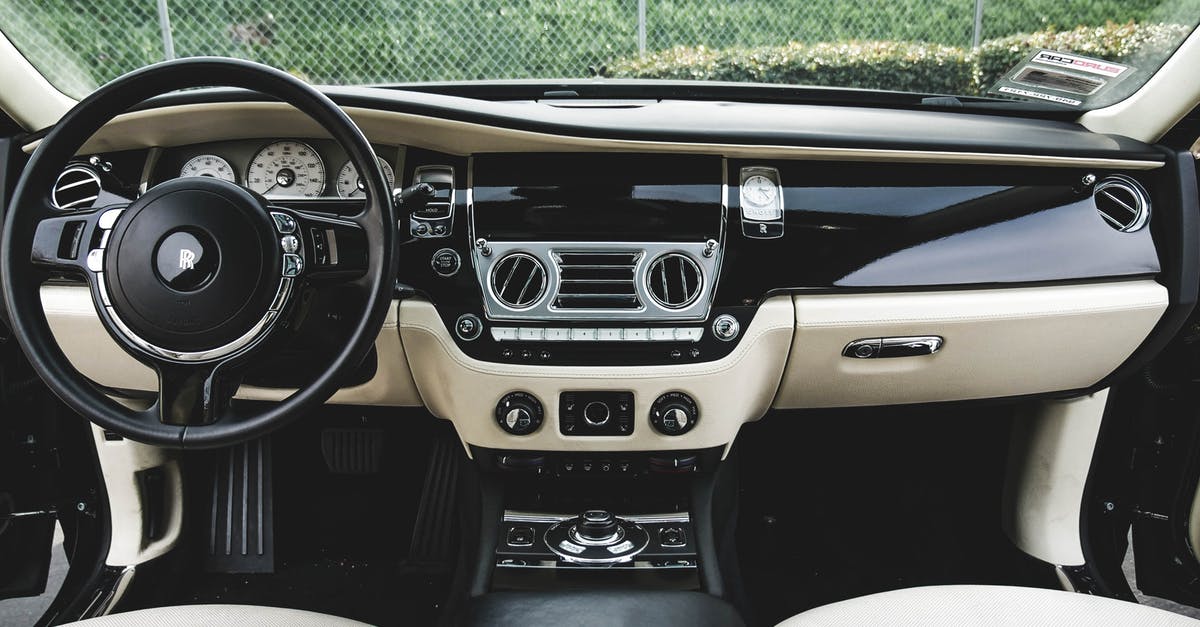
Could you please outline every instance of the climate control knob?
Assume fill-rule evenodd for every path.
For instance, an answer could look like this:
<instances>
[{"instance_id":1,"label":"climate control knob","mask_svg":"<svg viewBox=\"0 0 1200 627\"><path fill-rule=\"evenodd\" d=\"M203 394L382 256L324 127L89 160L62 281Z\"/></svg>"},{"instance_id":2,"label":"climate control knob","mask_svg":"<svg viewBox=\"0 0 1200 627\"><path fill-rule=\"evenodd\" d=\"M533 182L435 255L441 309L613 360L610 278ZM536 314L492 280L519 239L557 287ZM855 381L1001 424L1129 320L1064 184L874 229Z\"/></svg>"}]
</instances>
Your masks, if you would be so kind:
<instances>
[{"instance_id":1,"label":"climate control knob","mask_svg":"<svg viewBox=\"0 0 1200 627\"><path fill-rule=\"evenodd\" d=\"M650 415L650 422L653 428L660 433L670 436L682 435L693 429L699 418L699 411L696 402L687 394L680 392L670 392L660 396L651 406Z\"/></svg>"},{"instance_id":2,"label":"climate control knob","mask_svg":"<svg viewBox=\"0 0 1200 627\"><path fill-rule=\"evenodd\" d=\"M535 431L541 426L544 414L542 406L537 398L526 392L511 392L500 399L495 410L495 417L500 427L507 432L519 436L527 435Z\"/></svg>"}]
</instances>

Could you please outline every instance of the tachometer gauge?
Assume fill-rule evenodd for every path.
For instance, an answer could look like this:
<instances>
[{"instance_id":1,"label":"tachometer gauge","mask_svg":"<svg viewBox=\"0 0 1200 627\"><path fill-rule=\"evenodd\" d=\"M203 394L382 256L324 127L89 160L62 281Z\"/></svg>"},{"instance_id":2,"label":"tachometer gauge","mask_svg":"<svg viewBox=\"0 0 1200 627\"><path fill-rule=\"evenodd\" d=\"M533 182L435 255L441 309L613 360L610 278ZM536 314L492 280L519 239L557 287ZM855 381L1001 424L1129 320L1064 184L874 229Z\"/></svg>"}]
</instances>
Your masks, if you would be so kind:
<instances>
[{"instance_id":1,"label":"tachometer gauge","mask_svg":"<svg viewBox=\"0 0 1200 627\"><path fill-rule=\"evenodd\" d=\"M190 159L181 167L179 177L209 177L237 183L235 171L225 159L215 155L200 155Z\"/></svg>"},{"instance_id":2,"label":"tachometer gauge","mask_svg":"<svg viewBox=\"0 0 1200 627\"><path fill-rule=\"evenodd\" d=\"M337 177L336 184L338 195L343 198L357 198L365 196L365 183L361 178L352 162L347 161L341 169ZM376 157L384 173L389 190L395 187L395 178L393 169L384 159Z\"/></svg>"},{"instance_id":3,"label":"tachometer gauge","mask_svg":"<svg viewBox=\"0 0 1200 627\"><path fill-rule=\"evenodd\" d=\"M776 184L764 175L754 175L747 178L742 185L742 197L746 203L758 207L767 207L772 205L776 198L778 190Z\"/></svg>"},{"instance_id":4,"label":"tachometer gauge","mask_svg":"<svg viewBox=\"0 0 1200 627\"><path fill-rule=\"evenodd\" d=\"M326 178L323 161L314 149L306 143L291 140L274 142L265 147L254 156L247 169L246 184L250 189L267 197L318 197L324 190Z\"/></svg>"}]
</instances>

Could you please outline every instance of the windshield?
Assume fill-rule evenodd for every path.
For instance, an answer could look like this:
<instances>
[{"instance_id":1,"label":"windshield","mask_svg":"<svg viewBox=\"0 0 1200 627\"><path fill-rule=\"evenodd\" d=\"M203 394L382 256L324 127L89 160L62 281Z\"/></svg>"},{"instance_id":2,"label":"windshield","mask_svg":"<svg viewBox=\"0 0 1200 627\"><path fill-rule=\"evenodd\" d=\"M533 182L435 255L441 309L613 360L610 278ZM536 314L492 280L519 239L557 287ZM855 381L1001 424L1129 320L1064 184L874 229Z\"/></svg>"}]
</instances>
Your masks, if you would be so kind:
<instances>
[{"instance_id":1,"label":"windshield","mask_svg":"<svg viewBox=\"0 0 1200 627\"><path fill-rule=\"evenodd\" d=\"M1191 32L1200 18L1200 0L647 0L11 0L0 0L0 29L55 87L78 98L120 74L164 59L201 55L233 56L271 64L318 84L339 85L442 81L596 77L748 82L1016 99L1087 109L1119 102L1148 79Z\"/></svg>"}]
</instances>

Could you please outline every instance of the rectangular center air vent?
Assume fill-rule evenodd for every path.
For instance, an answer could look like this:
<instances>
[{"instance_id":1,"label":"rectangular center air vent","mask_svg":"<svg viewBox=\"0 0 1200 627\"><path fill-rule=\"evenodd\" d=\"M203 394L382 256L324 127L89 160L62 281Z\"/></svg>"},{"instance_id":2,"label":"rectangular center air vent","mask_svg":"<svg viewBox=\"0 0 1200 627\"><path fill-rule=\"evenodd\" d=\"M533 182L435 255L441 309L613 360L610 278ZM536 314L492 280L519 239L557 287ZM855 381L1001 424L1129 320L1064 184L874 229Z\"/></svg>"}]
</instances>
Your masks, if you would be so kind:
<instances>
[{"instance_id":1,"label":"rectangular center air vent","mask_svg":"<svg viewBox=\"0 0 1200 627\"><path fill-rule=\"evenodd\" d=\"M603 251L588 251L584 252L554 252L553 257L558 269L559 285L553 306L557 309L570 310L634 310L642 308L635 282L635 271L644 253L640 251L611 252Z\"/></svg>"}]
</instances>

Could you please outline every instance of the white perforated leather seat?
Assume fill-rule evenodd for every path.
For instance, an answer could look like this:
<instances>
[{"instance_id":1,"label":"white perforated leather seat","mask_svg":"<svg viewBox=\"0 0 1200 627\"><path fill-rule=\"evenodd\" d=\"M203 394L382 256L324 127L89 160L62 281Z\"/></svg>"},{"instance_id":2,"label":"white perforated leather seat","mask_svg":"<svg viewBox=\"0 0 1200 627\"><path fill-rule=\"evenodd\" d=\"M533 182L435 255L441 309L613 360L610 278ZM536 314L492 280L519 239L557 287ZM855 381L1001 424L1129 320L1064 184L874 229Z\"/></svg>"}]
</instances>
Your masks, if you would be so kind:
<instances>
[{"instance_id":1,"label":"white perforated leather seat","mask_svg":"<svg viewBox=\"0 0 1200 627\"><path fill-rule=\"evenodd\" d=\"M213 605L176 606L148 609L109 615L78 622L72 624L93 627L226 627L365 627L364 623L330 615L291 609L242 605Z\"/></svg>"},{"instance_id":2,"label":"white perforated leather seat","mask_svg":"<svg viewBox=\"0 0 1200 627\"><path fill-rule=\"evenodd\" d=\"M1031 588L1000 586L957 585L921 587L893 591L856 598L812 609L784 621L779 627L841 627L873 625L887 625L891 627L965 627L969 626L1056 627L1136 626L1141 627L1198 627L1200 621L1159 609L1108 598L1061 591Z\"/></svg>"}]
</instances>

